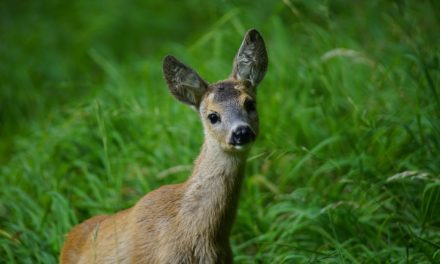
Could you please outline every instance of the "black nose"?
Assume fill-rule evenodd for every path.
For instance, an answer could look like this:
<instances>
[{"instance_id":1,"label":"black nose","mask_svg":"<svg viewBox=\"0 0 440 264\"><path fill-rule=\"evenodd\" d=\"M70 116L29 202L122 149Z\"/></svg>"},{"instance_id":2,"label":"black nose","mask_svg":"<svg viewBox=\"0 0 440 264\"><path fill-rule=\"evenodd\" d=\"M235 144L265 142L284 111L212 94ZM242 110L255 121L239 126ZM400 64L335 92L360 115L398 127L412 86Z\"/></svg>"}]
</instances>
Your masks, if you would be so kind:
<instances>
[{"instance_id":1,"label":"black nose","mask_svg":"<svg viewBox=\"0 0 440 264\"><path fill-rule=\"evenodd\" d=\"M230 142L233 145L244 145L254 140L255 138L255 134L249 126L238 126L232 133L232 134Z\"/></svg>"}]
</instances>

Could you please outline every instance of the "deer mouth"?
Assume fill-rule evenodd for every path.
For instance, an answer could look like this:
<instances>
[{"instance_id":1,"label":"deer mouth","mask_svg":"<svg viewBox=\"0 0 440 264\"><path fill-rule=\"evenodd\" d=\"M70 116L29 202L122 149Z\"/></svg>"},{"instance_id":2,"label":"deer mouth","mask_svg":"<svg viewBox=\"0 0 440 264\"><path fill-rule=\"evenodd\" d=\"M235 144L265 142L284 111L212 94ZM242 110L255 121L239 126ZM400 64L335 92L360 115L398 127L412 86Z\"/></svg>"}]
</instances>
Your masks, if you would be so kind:
<instances>
[{"instance_id":1,"label":"deer mouth","mask_svg":"<svg viewBox=\"0 0 440 264\"><path fill-rule=\"evenodd\" d=\"M250 149L250 148L252 144L246 144L244 145L232 145L232 148L237 151L242 152L240 151L245 151L249 149Z\"/></svg>"},{"instance_id":2,"label":"deer mouth","mask_svg":"<svg viewBox=\"0 0 440 264\"><path fill-rule=\"evenodd\" d=\"M253 144L255 140L255 137L253 137L250 139L245 141L235 142L229 142L229 144L230 148L236 151L245 151L249 149Z\"/></svg>"}]
</instances>

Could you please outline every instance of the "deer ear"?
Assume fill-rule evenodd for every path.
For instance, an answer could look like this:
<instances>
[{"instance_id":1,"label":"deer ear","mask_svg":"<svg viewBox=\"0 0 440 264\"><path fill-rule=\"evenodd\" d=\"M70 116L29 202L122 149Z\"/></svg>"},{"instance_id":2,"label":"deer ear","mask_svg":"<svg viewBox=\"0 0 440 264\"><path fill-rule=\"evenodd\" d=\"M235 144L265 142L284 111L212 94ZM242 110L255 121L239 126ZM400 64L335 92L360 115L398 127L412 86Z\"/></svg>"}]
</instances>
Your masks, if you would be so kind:
<instances>
[{"instance_id":1,"label":"deer ear","mask_svg":"<svg viewBox=\"0 0 440 264\"><path fill-rule=\"evenodd\" d=\"M252 29L247 32L234 60L232 75L231 73L232 78L242 81L246 81L250 82L253 87L256 87L259 83L264 77L267 69L268 61L267 53L263 39L258 31L254 29Z\"/></svg>"},{"instance_id":2,"label":"deer ear","mask_svg":"<svg viewBox=\"0 0 440 264\"><path fill-rule=\"evenodd\" d=\"M193 70L172 56L166 56L163 61L163 70L165 79L172 94L180 101L195 107L198 108L202 97L207 90L208 84Z\"/></svg>"}]
</instances>

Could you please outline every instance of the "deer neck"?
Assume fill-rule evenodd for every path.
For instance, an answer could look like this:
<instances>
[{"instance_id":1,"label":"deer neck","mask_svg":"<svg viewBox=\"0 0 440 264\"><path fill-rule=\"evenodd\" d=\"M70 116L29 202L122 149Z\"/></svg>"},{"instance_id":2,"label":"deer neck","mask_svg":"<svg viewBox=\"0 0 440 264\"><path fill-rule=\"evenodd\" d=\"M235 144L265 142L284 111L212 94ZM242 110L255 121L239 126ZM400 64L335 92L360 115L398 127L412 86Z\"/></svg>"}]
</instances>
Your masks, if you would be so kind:
<instances>
[{"instance_id":1,"label":"deer neck","mask_svg":"<svg viewBox=\"0 0 440 264\"><path fill-rule=\"evenodd\" d=\"M227 239L234 220L237 207L241 184L244 173L246 158L246 153L229 153L224 151L214 140L207 138L204 143L201 152L196 160L192 175L186 183L187 187L182 200L181 216L185 218L186 228L195 232L198 237L210 237L216 239Z\"/></svg>"}]
</instances>

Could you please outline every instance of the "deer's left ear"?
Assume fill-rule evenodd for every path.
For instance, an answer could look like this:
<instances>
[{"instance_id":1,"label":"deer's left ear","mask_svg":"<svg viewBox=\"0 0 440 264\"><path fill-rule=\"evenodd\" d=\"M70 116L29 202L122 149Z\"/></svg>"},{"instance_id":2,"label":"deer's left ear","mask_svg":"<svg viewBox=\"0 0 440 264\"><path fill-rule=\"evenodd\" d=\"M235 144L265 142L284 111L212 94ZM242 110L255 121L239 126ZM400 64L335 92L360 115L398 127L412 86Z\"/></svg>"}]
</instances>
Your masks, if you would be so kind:
<instances>
[{"instance_id":1,"label":"deer's left ear","mask_svg":"<svg viewBox=\"0 0 440 264\"><path fill-rule=\"evenodd\" d=\"M267 69L268 61L267 53L263 39L258 31L254 29L250 29L246 34L242 43L234 60L232 73L231 77L237 80L245 81L249 81L252 86L256 87L264 77Z\"/></svg>"},{"instance_id":2,"label":"deer's left ear","mask_svg":"<svg viewBox=\"0 0 440 264\"><path fill-rule=\"evenodd\" d=\"M195 107L198 108L201 100L203 96L207 90L208 84L193 70L172 56L165 56L163 63L163 70L165 79L172 94L180 101Z\"/></svg>"}]
</instances>

